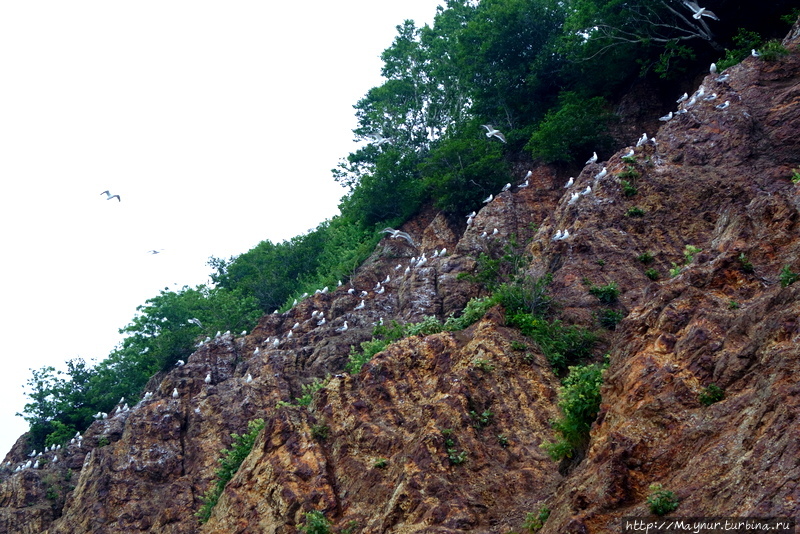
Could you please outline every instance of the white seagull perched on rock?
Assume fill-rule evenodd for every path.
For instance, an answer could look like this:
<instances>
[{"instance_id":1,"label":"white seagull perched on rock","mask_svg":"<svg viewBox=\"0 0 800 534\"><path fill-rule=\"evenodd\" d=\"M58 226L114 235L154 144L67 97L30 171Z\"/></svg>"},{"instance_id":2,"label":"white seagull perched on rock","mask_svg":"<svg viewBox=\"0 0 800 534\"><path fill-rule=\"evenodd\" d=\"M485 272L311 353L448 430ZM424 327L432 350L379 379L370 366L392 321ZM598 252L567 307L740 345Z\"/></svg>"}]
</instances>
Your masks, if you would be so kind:
<instances>
[{"instance_id":1,"label":"white seagull perched on rock","mask_svg":"<svg viewBox=\"0 0 800 534\"><path fill-rule=\"evenodd\" d=\"M579 199L581 195L578 193L572 193L570 200L568 201L568 205L571 205L575 203Z\"/></svg>"},{"instance_id":2,"label":"white seagull perched on rock","mask_svg":"<svg viewBox=\"0 0 800 534\"><path fill-rule=\"evenodd\" d=\"M532 175L533 174L531 170L528 170L524 178L526 180L528 180Z\"/></svg>"},{"instance_id":3,"label":"white seagull perched on rock","mask_svg":"<svg viewBox=\"0 0 800 534\"><path fill-rule=\"evenodd\" d=\"M177 398L179 397L179 393L177 389L178 388L174 388L172 394L172 398L178 399Z\"/></svg>"},{"instance_id":4,"label":"white seagull perched on rock","mask_svg":"<svg viewBox=\"0 0 800 534\"><path fill-rule=\"evenodd\" d=\"M102 195L106 195L107 198L105 199L110 200L113 198L116 198L120 203L121 201L121 199L119 195L118 194L112 195L111 194L108 190L105 191L100 194Z\"/></svg>"},{"instance_id":5,"label":"white seagull perched on rock","mask_svg":"<svg viewBox=\"0 0 800 534\"><path fill-rule=\"evenodd\" d=\"M563 234L561 230L559 230L556 232L557 233L553 235L552 240L553 241L561 240Z\"/></svg>"},{"instance_id":6,"label":"white seagull perched on rock","mask_svg":"<svg viewBox=\"0 0 800 534\"><path fill-rule=\"evenodd\" d=\"M249 372L246 376L245 382L248 383L252 383L253 379L252 375Z\"/></svg>"},{"instance_id":7,"label":"white seagull perched on rock","mask_svg":"<svg viewBox=\"0 0 800 534\"><path fill-rule=\"evenodd\" d=\"M358 310L364 309L365 305L365 301L362 299L359 305L358 305L353 309Z\"/></svg>"},{"instance_id":8,"label":"white seagull perched on rock","mask_svg":"<svg viewBox=\"0 0 800 534\"><path fill-rule=\"evenodd\" d=\"M685 92L677 101L676 99L676 103L680 104L688 99L688 93Z\"/></svg>"},{"instance_id":9,"label":"white seagull perched on rock","mask_svg":"<svg viewBox=\"0 0 800 534\"><path fill-rule=\"evenodd\" d=\"M717 72L717 68L716 63L711 63L709 70L710 74L716 74Z\"/></svg>"},{"instance_id":10,"label":"white seagull perched on rock","mask_svg":"<svg viewBox=\"0 0 800 534\"><path fill-rule=\"evenodd\" d=\"M176 367L179 367L185 365L185 364L184 360L180 359L175 363Z\"/></svg>"},{"instance_id":11,"label":"white seagull perched on rock","mask_svg":"<svg viewBox=\"0 0 800 534\"><path fill-rule=\"evenodd\" d=\"M724 103L714 106L717 108L715 109L723 110L730 106L730 101L728 100L727 99Z\"/></svg>"},{"instance_id":12,"label":"white seagull perched on rock","mask_svg":"<svg viewBox=\"0 0 800 534\"><path fill-rule=\"evenodd\" d=\"M494 199L493 194L490 194L487 198L482 201L482 203L487 204L490 202Z\"/></svg>"},{"instance_id":13,"label":"white seagull perched on rock","mask_svg":"<svg viewBox=\"0 0 800 534\"><path fill-rule=\"evenodd\" d=\"M501 192L505 192L511 189L511 183L508 183L504 185L501 191Z\"/></svg>"},{"instance_id":14,"label":"white seagull perched on rock","mask_svg":"<svg viewBox=\"0 0 800 534\"><path fill-rule=\"evenodd\" d=\"M496 137L505 144L506 142L505 137L499 130L495 129L492 125L488 124L481 125L487 130L486 134L487 138Z\"/></svg>"},{"instance_id":15,"label":"white seagull perched on rock","mask_svg":"<svg viewBox=\"0 0 800 534\"><path fill-rule=\"evenodd\" d=\"M720 19L711 11L705 8L701 8L697 3L692 1L684 0L683 4L690 8L693 13L692 17L698 21L703 16L719 21Z\"/></svg>"},{"instance_id":16,"label":"white seagull perched on rock","mask_svg":"<svg viewBox=\"0 0 800 534\"><path fill-rule=\"evenodd\" d=\"M208 373L205 378L204 381L206 384L210 384L212 380L211 373Z\"/></svg>"},{"instance_id":17,"label":"white seagull perched on rock","mask_svg":"<svg viewBox=\"0 0 800 534\"><path fill-rule=\"evenodd\" d=\"M659 122L660 121L666 122L672 119L674 115L672 111L671 110L668 114L663 116L659 118Z\"/></svg>"},{"instance_id":18,"label":"white seagull perched on rock","mask_svg":"<svg viewBox=\"0 0 800 534\"><path fill-rule=\"evenodd\" d=\"M639 147L645 144L648 140L648 138L646 133L643 133L642 135L637 142L636 147Z\"/></svg>"},{"instance_id":19,"label":"white seagull perched on rock","mask_svg":"<svg viewBox=\"0 0 800 534\"><path fill-rule=\"evenodd\" d=\"M529 181L527 178L523 183L517 186L519 188L527 188L529 185Z\"/></svg>"},{"instance_id":20,"label":"white seagull perched on rock","mask_svg":"<svg viewBox=\"0 0 800 534\"><path fill-rule=\"evenodd\" d=\"M586 161L585 165L587 165L595 163L598 159L597 153L593 151L593 155Z\"/></svg>"},{"instance_id":21,"label":"white seagull perched on rock","mask_svg":"<svg viewBox=\"0 0 800 534\"><path fill-rule=\"evenodd\" d=\"M583 190L581 194L583 195L587 195L591 193L592 191L591 185L587 185L587 187Z\"/></svg>"},{"instance_id":22,"label":"white seagull perched on rock","mask_svg":"<svg viewBox=\"0 0 800 534\"><path fill-rule=\"evenodd\" d=\"M604 178L607 174L607 168L603 166L602 170L595 175L594 179L597 180Z\"/></svg>"},{"instance_id":23,"label":"white seagull perched on rock","mask_svg":"<svg viewBox=\"0 0 800 534\"><path fill-rule=\"evenodd\" d=\"M389 238L400 238L404 239L413 246L416 246L412 238L408 233L398 230L387 227L381 232L391 234Z\"/></svg>"},{"instance_id":24,"label":"white seagull perched on rock","mask_svg":"<svg viewBox=\"0 0 800 534\"><path fill-rule=\"evenodd\" d=\"M344 321L344 324L340 327L336 329L336 332L346 332L348 329L348 325L347 321Z\"/></svg>"},{"instance_id":25,"label":"white seagull perched on rock","mask_svg":"<svg viewBox=\"0 0 800 534\"><path fill-rule=\"evenodd\" d=\"M568 188L572 186L574 183L574 177L570 177L568 181L566 183L564 187L564 188Z\"/></svg>"},{"instance_id":26,"label":"white seagull perched on rock","mask_svg":"<svg viewBox=\"0 0 800 534\"><path fill-rule=\"evenodd\" d=\"M755 49L751 49L751 56L756 58L760 57L761 54L757 51Z\"/></svg>"},{"instance_id":27,"label":"white seagull perched on rock","mask_svg":"<svg viewBox=\"0 0 800 534\"><path fill-rule=\"evenodd\" d=\"M635 152L633 148L631 148L626 154L621 157L626 158L632 157L634 156Z\"/></svg>"}]
</instances>

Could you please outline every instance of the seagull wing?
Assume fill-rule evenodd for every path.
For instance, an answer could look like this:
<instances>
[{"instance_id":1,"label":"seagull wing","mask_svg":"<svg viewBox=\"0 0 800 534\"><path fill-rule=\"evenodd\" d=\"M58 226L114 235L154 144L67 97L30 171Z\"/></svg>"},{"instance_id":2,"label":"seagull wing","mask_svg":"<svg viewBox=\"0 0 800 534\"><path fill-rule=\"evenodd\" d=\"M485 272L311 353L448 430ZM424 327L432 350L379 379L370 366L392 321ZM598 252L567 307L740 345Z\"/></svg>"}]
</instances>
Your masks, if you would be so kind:
<instances>
[{"instance_id":1,"label":"seagull wing","mask_svg":"<svg viewBox=\"0 0 800 534\"><path fill-rule=\"evenodd\" d=\"M498 131L494 133L494 136L498 138L501 141L505 143L506 143L506 139L504 135L500 132Z\"/></svg>"},{"instance_id":2,"label":"seagull wing","mask_svg":"<svg viewBox=\"0 0 800 534\"><path fill-rule=\"evenodd\" d=\"M699 5L695 2L687 0L684 0L683 3L688 7L695 13L696 13L700 11L700 9Z\"/></svg>"},{"instance_id":3,"label":"seagull wing","mask_svg":"<svg viewBox=\"0 0 800 534\"><path fill-rule=\"evenodd\" d=\"M706 9L702 11L702 16L705 16L718 21L720 20L713 12L707 9Z\"/></svg>"},{"instance_id":4,"label":"seagull wing","mask_svg":"<svg viewBox=\"0 0 800 534\"><path fill-rule=\"evenodd\" d=\"M109 200L115 198L117 198L118 201L121 202L121 199L119 195L113 195L108 198Z\"/></svg>"}]
</instances>

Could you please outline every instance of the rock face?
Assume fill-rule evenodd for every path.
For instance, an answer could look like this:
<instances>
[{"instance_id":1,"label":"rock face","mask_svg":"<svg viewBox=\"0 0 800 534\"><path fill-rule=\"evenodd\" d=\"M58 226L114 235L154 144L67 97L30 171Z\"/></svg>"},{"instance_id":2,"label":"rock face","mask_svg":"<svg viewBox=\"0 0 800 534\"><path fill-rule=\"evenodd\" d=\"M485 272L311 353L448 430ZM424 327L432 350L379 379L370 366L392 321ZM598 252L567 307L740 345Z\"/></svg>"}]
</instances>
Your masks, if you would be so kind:
<instances>
[{"instance_id":1,"label":"rock face","mask_svg":"<svg viewBox=\"0 0 800 534\"><path fill-rule=\"evenodd\" d=\"M565 178L546 168L534 168L529 187L501 193L478 213L470 227L428 211L403 227L422 242L418 249L386 236L348 285L309 297L284 314L266 315L247 337L220 336L198 348L185 364L150 380L151 398L94 423L77 442L38 456L39 468L13 469L28 461L24 435L0 467L0 531L28 533L296 533L307 511L321 510L339 532L507 532L521 529L527 514L546 506L552 511L541 532L618 532L621 516L648 516L648 486L659 483L679 496L679 516L798 516L800 460L797 423L800 407L800 284L782 285L782 270L800 271L800 188L789 179L800 164L800 30L797 26L784 43L792 54L774 61L752 58L702 82L707 96L662 126L655 138L623 160L628 148L584 169L567 190ZM505 324L502 308L493 308L477 323L463 331L405 338L378 354L355 376L343 371L351 347L371 339L374 324L391 321L414 322L459 312L481 288L458 274L473 272L480 253L497 257L512 239L526 246L531 276L553 275L549 288L563 321L595 329L602 337L598 358L608 353L601 408L584 458L570 466L554 463L540 447L556 438L549 422L556 417L559 381L535 344ZM202 526L194 516L214 478L220 452L257 417L266 420L253 449L222 494L209 521ZM285 406L303 394L303 384L332 375L308 407ZM602 304L588 290L614 283L620 291L618 302ZM614 332L600 328L596 318L607 309L625 316ZM724 399L707 407L699 403L699 394L712 383L724 390ZM566 230L570 237L553 242L554 233ZM439 258L433 252L444 247L450 252Z\"/></svg>"}]
</instances>

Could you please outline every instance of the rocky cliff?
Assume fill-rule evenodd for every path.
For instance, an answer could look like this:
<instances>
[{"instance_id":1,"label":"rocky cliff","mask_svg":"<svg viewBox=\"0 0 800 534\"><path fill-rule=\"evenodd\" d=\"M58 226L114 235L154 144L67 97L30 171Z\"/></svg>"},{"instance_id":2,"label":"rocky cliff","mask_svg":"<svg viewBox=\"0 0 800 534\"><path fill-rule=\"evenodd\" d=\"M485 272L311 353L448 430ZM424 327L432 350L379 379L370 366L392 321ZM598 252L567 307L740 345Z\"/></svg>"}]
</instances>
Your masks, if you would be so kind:
<instances>
[{"instance_id":1,"label":"rocky cliff","mask_svg":"<svg viewBox=\"0 0 800 534\"><path fill-rule=\"evenodd\" d=\"M152 397L95 423L76 442L41 456L39 469L3 470L0 481L0 531L27 533L296 533L306 511L321 510L339 532L507 532L521 529L527 514L546 506L552 511L541 532L618 532L622 516L648 516L648 487L656 482L677 493L680 516L798 516L800 465L797 419L800 412L800 284L783 284L781 272L800 271L800 187L789 179L800 164L800 26L783 42L791 53L772 62L757 57L699 81L706 94L662 126L651 141L585 167L568 190L565 177L548 168L535 169L526 188L512 188L484 207L469 226L431 212L423 213L402 228L422 242L418 250L388 236L346 286L307 298L286 313L264 316L254 331L240 338L224 334L200 346L185 365L151 379ZM499 306L466 330L405 338L379 353L355 376L342 371L351 347L371 338L374 323L409 322L460 311L481 288L458 274L473 271L479 253L496 254L513 235L528 248L531 276L553 275L549 290L564 322L596 329L602 337L598 358L608 353L601 408L584 457L559 465L544 453L540 444L556 439L550 421L557 417L559 379L534 343L506 324ZM266 420L252 450L225 489L208 522L202 526L194 516L215 476L220 451L256 417ZM621 290L613 311L625 316L613 332L598 327L599 302L586 288L613 283ZM308 407L284 406L303 394L302 385L331 374ZM724 399L706 407L698 395L712 383L724 390ZM24 435L5 459L12 467L26 462ZM425 250L428 263L406 269ZM325 325L311 318L313 311L324 312ZM448 254L431 259L432 251L445 247ZM566 230L570 237L554 241L553 236ZM389 277L382 294L373 289Z\"/></svg>"}]
</instances>

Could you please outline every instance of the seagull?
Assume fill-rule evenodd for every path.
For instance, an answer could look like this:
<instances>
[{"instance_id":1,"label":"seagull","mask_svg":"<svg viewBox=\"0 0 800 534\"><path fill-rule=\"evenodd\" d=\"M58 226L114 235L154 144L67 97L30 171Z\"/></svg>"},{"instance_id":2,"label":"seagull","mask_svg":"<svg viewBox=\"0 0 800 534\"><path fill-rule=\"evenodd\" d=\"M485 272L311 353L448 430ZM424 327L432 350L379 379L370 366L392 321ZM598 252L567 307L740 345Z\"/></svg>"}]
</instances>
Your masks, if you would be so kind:
<instances>
[{"instance_id":1,"label":"seagull","mask_svg":"<svg viewBox=\"0 0 800 534\"><path fill-rule=\"evenodd\" d=\"M487 204L490 202L494 199L493 194L490 194L487 198L482 201L482 203Z\"/></svg>"},{"instance_id":2,"label":"seagull","mask_svg":"<svg viewBox=\"0 0 800 534\"><path fill-rule=\"evenodd\" d=\"M408 275L409 274L411 269L410 266L407 266L404 272L404 275Z\"/></svg>"},{"instance_id":3,"label":"seagull","mask_svg":"<svg viewBox=\"0 0 800 534\"><path fill-rule=\"evenodd\" d=\"M361 296L362 298L367 296L369 292L362 290L360 294L360 298Z\"/></svg>"},{"instance_id":4,"label":"seagull","mask_svg":"<svg viewBox=\"0 0 800 534\"><path fill-rule=\"evenodd\" d=\"M320 326L324 325L326 322L325 316L324 318L323 316L321 320L317 322L317 325Z\"/></svg>"},{"instance_id":5,"label":"seagull","mask_svg":"<svg viewBox=\"0 0 800 534\"><path fill-rule=\"evenodd\" d=\"M202 325L200 321L196 318L192 318L188 320L187 323L194 324L197 326L202 328Z\"/></svg>"},{"instance_id":6,"label":"seagull","mask_svg":"<svg viewBox=\"0 0 800 534\"><path fill-rule=\"evenodd\" d=\"M381 146L383 144L387 143L391 144L392 142L390 138L387 138L380 134L376 133L371 133L366 135L371 141L373 143L377 146Z\"/></svg>"},{"instance_id":7,"label":"seagull","mask_svg":"<svg viewBox=\"0 0 800 534\"><path fill-rule=\"evenodd\" d=\"M709 70L710 74L716 74L717 72L717 68L716 63L711 63Z\"/></svg>"},{"instance_id":8,"label":"seagull","mask_svg":"<svg viewBox=\"0 0 800 534\"><path fill-rule=\"evenodd\" d=\"M563 235L561 230L558 230L554 236L552 237L552 241L562 240L562 235Z\"/></svg>"},{"instance_id":9,"label":"seagull","mask_svg":"<svg viewBox=\"0 0 800 534\"><path fill-rule=\"evenodd\" d=\"M712 101L716 99L717 97L717 93L712 93L712 94L705 97L704 100L707 101Z\"/></svg>"},{"instance_id":10,"label":"seagull","mask_svg":"<svg viewBox=\"0 0 800 534\"><path fill-rule=\"evenodd\" d=\"M106 200L110 200L113 198L117 198L118 201L121 202L121 199L119 195L117 194L113 195L112 196L108 190L105 191L100 194L103 195L105 194L107 196Z\"/></svg>"},{"instance_id":11,"label":"seagull","mask_svg":"<svg viewBox=\"0 0 800 534\"><path fill-rule=\"evenodd\" d=\"M499 230L496 228L494 228L493 233L490 235L494 236L499 234Z\"/></svg>"},{"instance_id":12,"label":"seagull","mask_svg":"<svg viewBox=\"0 0 800 534\"><path fill-rule=\"evenodd\" d=\"M720 19L711 11L705 8L701 8L697 3L692 1L684 0L683 4L690 8L693 13L692 17L698 21L703 16L719 21Z\"/></svg>"},{"instance_id":13,"label":"seagull","mask_svg":"<svg viewBox=\"0 0 800 534\"><path fill-rule=\"evenodd\" d=\"M480 237L482 238L486 238L488 235L488 234L485 230L481 235Z\"/></svg>"},{"instance_id":14,"label":"seagull","mask_svg":"<svg viewBox=\"0 0 800 534\"><path fill-rule=\"evenodd\" d=\"M755 49L751 49L751 56L757 58L761 56L761 54L757 51Z\"/></svg>"},{"instance_id":15,"label":"seagull","mask_svg":"<svg viewBox=\"0 0 800 534\"><path fill-rule=\"evenodd\" d=\"M178 388L174 388L172 394L172 398L176 398L176 400L179 396L179 393L177 389Z\"/></svg>"},{"instance_id":16,"label":"seagull","mask_svg":"<svg viewBox=\"0 0 800 534\"><path fill-rule=\"evenodd\" d=\"M382 286L381 282L378 282L373 289L373 291L377 291L382 288L380 287Z\"/></svg>"},{"instance_id":17,"label":"seagull","mask_svg":"<svg viewBox=\"0 0 800 534\"><path fill-rule=\"evenodd\" d=\"M501 191L501 192L505 192L509 190L511 187L511 183L508 183L504 185Z\"/></svg>"},{"instance_id":18,"label":"seagull","mask_svg":"<svg viewBox=\"0 0 800 534\"><path fill-rule=\"evenodd\" d=\"M385 287L381 286L379 290L376 291L376 294L383 294L385 291Z\"/></svg>"},{"instance_id":19,"label":"seagull","mask_svg":"<svg viewBox=\"0 0 800 534\"><path fill-rule=\"evenodd\" d=\"M276 338L273 342L272 344L274 348L277 348L279 346L280 342L278 338Z\"/></svg>"},{"instance_id":20,"label":"seagull","mask_svg":"<svg viewBox=\"0 0 800 534\"><path fill-rule=\"evenodd\" d=\"M533 174L531 170L528 170L524 178L527 180L533 175L531 174Z\"/></svg>"},{"instance_id":21,"label":"seagull","mask_svg":"<svg viewBox=\"0 0 800 534\"><path fill-rule=\"evenodd\" d=\"M343 326L340 327L335 330L338 332L346 332L348 328L348 324L345 320Z\"/></svg>"},{"instance_id":22,"label":"seagull","mask_svg":"<svg viewBox=\"0 0 800 534\"><path fill-rule=\"evenodd\" d=\"M607 168L603 166L602 170L595 175L594 179L597 180L604 178L607 174Z\"/></svg>"},{"instance_id":23,"label":"seagull","mask_svg":"<svg viewBox=\"0 0 800 534\"><path fill-rule=\"evenodd\" d=\"M635 152L633 148L631 148L626 154L621 157L626 158L633 157L635 153Z\"/></svg>"},{"instance_id":24,"label":"seagull","mask_svg":"<svg viewBox=\"0 0 800 534\"><path fill-rule=\"evenodd\" d=\"M639 147L643 145L647 142L648 138L646 133L643 133L642 136L637 142L636 147Z\"/></svg>"},{"instance_id":25,"label":"seagull","mask_svg":"<svg viewBox=\"0 0 800 534\"><path fill-rule=\"evenodd\" d=\"M679 104L684 101L688 99L688 93L685 92L685 93L675 102Z\"/></svg>"},{"instance_id":26,"label":"seagull","mask_svg":"<svg viewBox=\"0 0 800 534\"><path fill-rule=\"evenodd\" d=\"M467 218L474 218L476 216L476 212L473 210L469 215L468 213Z\"/></svg>"},{"instance_id":27,"label":"seagull","mask_svg":"<svg viewBox=\"0 0 800 534\"><path fill-rule=\"evenodd\" d=\"M561 240L564 240L570 237L569 231L565 229L562 235Z\"/></svg>"},{"instance_id":28,"label":"seagull","mask_svg":"<svg viewBox=\"0 0 800 534\"><path fill-rule=\"evenodd\" d=\"M396 271L402 268L402 264L397 264L397 265L394 270Z\"/></svg>"},{"instance_id":29,"label":"seagull","mask_svg":"<svg viewBox=\"0 0 800 534\"><path fill-rule=\"evenodd\" d=\"M162 249L157 249L159 250L153 249L151 250L150 250L147 252L153 255L159 254L164 250Z\"/></svg>"},{"instance_id":30,"label":"seagull","mask_svg":"<svg viewBox=\"0 0 800 534\"><path fill-rule=\"evenodd\" d=\"M185 364L184 360L180 359L176 362L176 367L179 367L184 365Z\"/></svg>"},{"instance_id":31,"label":"seagull","mask_svg":"<svg viewBox=\"0 0 800 534\"><path fill-rule=\"evenodd\" d=\"M591 185L587 185L587 187L583 190L581 194L583 195L587 195L591 193L592 191Z\"/></svg>"},{"instance_id":32,"label":"seagull","mask_svg":"<svg viewBox=\"0 0 800 534\"><path fill-rule=\"evenodd\" d=\"M572 186L574 183L574 177L570 177L568 181L566 183L564 187L564 188L568 188Z\"/></svg>"},{"instance_id":33,"label":"seagull","mask_svg":"<svg viewBox=\"0 0 800 534\"><path fill-rule=\"evenodd\" d=\"M390 277L388 274L387 276L382 283L385 284L389 283L390 281Z\"/></svg>"},{"instance_id":34,"label":"seagull","mask_svg":"<svg viewBox=\"0 0 800 534\"><path fill-rule=\"evenodd\" d=\"M252 383L253 379L252 375L249 373L248 373L245 380L246 383Z\"/></svg>"},{"instance_id":35,"label":"seagull","mask_svg":"<svg viewBox=\"0 0 800 534\"><path fill-rule=\"evenodd\" d=\"M715 79L717 80L714 80L718 83L722 83L727 82L730 77L730 75L729 74L725 74Z\"/></svg>"},{"instance_id":36,"label":"seagull","mask_svg":"<svg viewBox=\"0 0 800 534\"><path fill-rule=\"evenodd\" d=\"M290 330L287 334L287 339L291 339L293 336L293 332Z\"/></svg>"},{"instance_id":37,"label":"seagull","mask_svg":"<svg viewBox=\"0 0 800 534\"><path fill-rule=\"evenodd\" d=\"M578 193L572 193L570 200L568 201L568 205L571 205L575 203L579 199L581 195Z\"/></svg>"},{"instance_id":38,"label":"seagull","mask_svg":"<svg viewBox=\"0 0 800 534\"><path fill-rule=\"evenodd\" d=\"M349 288L347 292L347 293L351 295L355 293L355 288Z\"/></svg>"},{"instance_id":39,"label":"seagull","mask_svg":"<svg viewBox=\"0 0 800 534\"><path fill-rule=\"evenodd\" d=\"M663 116L659 118L659 122L660 121L666 122L672 119L674 114L670 111L668 114Z\"/></svg>"},{"instance_id":40,"label":"seagull","mask_svg":"<svg viewBox=\"0 0 800 534\"><path fill-rule=\"evenodd\" d=\"M526 178L525 182L517 186L519 188L527 188L529 185L529 180L527 179Z\"/></svg>"},{"instance_id":41,"label":"seagull","mask_svg":"<svg viewBox=\"0 0 800 534\"><path fill-rule=\"evenodd\" d=\"M439 256L440 258L445 256L447 251L446 247L445 249L444 247L440 252Z\"/></svg>"},{"instance_id":42,"label":"seagull","mask_svg":"<svg viewBox=\"0 0 800 534\"><path fill-rule=\"evenodd\" d=\"M412 238L408 233L398 230L397 230L388 227L381 231L383 233L387 233L391 234L390 238L400 238L404 239L413 246L416 246Z\"/></svg>"},{"instance_id":43,"label":"seagull","mask_svg":"<svg viewBox=\"0 0 800 534\"><path fill-rule=\"evenodd\" d=\"M353 309L355 310L359 310L364 309L365 305L365 301L362 299L359 305L358 305Z\"/></svg>"},{"instance_id":44,"label":"seagull","mask_svg":"<svg viewBox=\"0 0 800 534\"><path fill-rule=\"evenodd\" d=\"M210 384L212 380L211 374L209 373L208 373L205 378L204 381L206 384Z\"/></svg>"},{"instance_id":45,"label":"seagull","mask_svg":"<svg viewBox=\"0 0 800 534\"><path fill-rule=\"evenodd\" d=\"M730 101L728 100L727 99L724 103L714 106L717 108L715 109L723 110L730 106Z\"/></svg>"},{"instance_id":46,"label":"seagull","mask_svg":"<svg viewBox=\"0 0 800 534\"><path fill-rule=\"evenodd\" d=\"M297 322L293 325L292 330L294 330L300 327L300 323L298 322Z\"/></svg>"},{"instance_id":47,"label":"seagull","mask_svg":"<svg viewBox=\"0 0 800 534\"><path fill-rule=\"evenodd\" d=\"M491 125L485 123L482 127L486 128L487 132L486 134L487 138L496 137L505 144L506 142L505 136L498 130Z\"/></svg>"},{"instance_id":48,"label":"seagull","mask_svg":"<svg viewBox=\"0 0 800 534\"><path fill-rule=\"evenodd\" d=\"M473 222L473 217L469 217L467 220L467 226L471 225Z\"/></svg>"},{"instance_id":49,"label":"seagull","mask_svg":"<svg viewBox=\"0 0 800 534\"><path fill-rule=\"evenodd\" d=\"M596 152L593 152L593 155L586 161L585 165L587 165L595 163L598 159Z\"/></svg>"}]
</instances>

